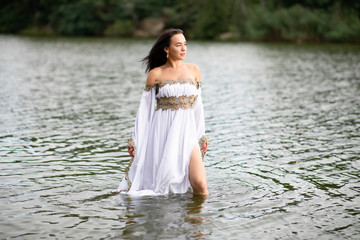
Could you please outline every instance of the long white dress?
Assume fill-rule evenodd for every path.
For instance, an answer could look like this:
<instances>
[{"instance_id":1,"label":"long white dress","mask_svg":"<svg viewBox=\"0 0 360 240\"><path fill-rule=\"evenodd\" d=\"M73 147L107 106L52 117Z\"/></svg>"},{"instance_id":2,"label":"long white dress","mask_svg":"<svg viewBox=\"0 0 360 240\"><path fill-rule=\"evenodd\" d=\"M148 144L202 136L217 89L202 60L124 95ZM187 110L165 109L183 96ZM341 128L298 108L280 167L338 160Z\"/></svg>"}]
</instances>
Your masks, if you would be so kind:
<instances>
[{"instance_id":1,"label":"long white dress","mask_svg":"<svg viewBox=\"0 0 360 240\"><path fill-rule=\"evenodd\" d=\"M200 149L207 140L205 132L204 110L201 95L201 83L187 78L185 79L168 80L155 83L153 86L146 86L142 94L132 137L128 143L130 148L136 149L135 156L131 160L129 165L126 169L126 175L118 188L118 192L136 195L150 195L174 193L186 193L190 188L189 174L188 167L192 150L196 147Z\"/></svg>"}]
</instances>

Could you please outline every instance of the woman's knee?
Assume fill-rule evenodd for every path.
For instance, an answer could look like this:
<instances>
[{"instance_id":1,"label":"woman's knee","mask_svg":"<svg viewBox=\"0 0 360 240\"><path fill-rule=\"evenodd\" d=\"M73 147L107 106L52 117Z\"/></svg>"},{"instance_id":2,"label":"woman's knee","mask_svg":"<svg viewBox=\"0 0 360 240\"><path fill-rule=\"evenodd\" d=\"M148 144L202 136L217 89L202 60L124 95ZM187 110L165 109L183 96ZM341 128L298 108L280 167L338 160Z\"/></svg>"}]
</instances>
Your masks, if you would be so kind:
<instances>
[{"instance_id":1,"label":"woman's knee","mask_svg":"<svg viewBox=\"0 0 360 240\"><path fill-rule=\"evenodd\" d=\"M204 179L196 179L192 184L192 185L194 192L194 193L199 194L206 194L208 193L206 180Z\"/></svg>"}]
</instances>

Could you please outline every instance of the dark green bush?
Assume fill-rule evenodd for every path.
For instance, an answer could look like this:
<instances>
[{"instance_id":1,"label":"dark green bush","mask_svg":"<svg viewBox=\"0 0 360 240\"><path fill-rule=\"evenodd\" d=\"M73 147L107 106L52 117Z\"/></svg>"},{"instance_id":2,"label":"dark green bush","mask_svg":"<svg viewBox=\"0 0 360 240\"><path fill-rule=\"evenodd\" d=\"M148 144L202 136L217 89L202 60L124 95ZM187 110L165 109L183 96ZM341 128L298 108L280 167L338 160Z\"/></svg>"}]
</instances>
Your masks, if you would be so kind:
<instances>
[{"instance_id":1,"label":"dark green bush","mask_svg":"<svg viewBox=\"0 0 360 240\"><path fill-rule=\"evenodd\" d=\"M31 5L29 1L18 1L6 0L2 0L0 7L0 32L7 33L12 33L17 32L21 30L31 24L33 20L33 12L31 8Z\"/></svg>"},{"instance_id":2,"label":"dark green bush","mask_svg":"<svg viewBox=\"0 0 360 240\"><path fill-rule=\"evenodd\" d=\"M131 21L129 20L116 20L112 25L108 26L104 33L105 36L130 36L133 34L134 30L134 28Z\"/></svg>"},{"instance_id":3,"label":"dark green bush","mask_svg":"<svg viewBox=\"0 0 360 240\"><path fill-rule=\"evenodd\" d=\"M141 21L146 18L160 18L165 22L165 26L182 28L188 37L203 39L222 39L266 41L318 42L322 41L333 42L351 42L360 43L360 1L342 0L322 0L316 1L304 0L158 0L53 0L1 0L0 5L0 33L18 33L46 34L81 35L131 36L141 25Z\"/></svg>"},{"instance_id":4,"label":"dark green bush","mask_svg":"<svg viewBox=\"0 0 360 240\"><path fill-rule=\"evenodd\" d=\"M194 27L191 31L195 37L209 39L214 39L220 34L227 31L227 27L229 24L227 20L227 14L224 2L224 0L208 0L203 2L202 6L202 10L196 20Z\"/></svg>"},{"instance_id":5,"label":"dark green bush","mask_svg":"<svg viewBox=\"0 0 360 240\"><path fill-rule=\"evenodd\" d=\"M53 25L55 25L58 32L65 35L97 35L102 34L105 28L105 25L100 15L101 9L103 5L103 1L81 0L61 5L57 8L50 18Z\"/></svg>"}]
</instances>

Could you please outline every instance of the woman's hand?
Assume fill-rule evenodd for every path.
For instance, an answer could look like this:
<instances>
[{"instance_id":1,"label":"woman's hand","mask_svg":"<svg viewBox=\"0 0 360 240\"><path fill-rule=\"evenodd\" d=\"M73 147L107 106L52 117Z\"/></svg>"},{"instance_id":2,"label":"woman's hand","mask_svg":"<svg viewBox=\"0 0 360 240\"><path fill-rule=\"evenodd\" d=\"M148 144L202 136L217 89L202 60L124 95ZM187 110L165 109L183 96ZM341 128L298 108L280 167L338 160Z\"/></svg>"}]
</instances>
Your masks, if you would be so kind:
<instances>
[{"instance_id":1,"label":"woman's hand","mask_svg":"<svg viewBox=\"0 0 360 240\"><path fill-rule=\"evenodd\" d=\"M199 145L201 153L203 159L204 161L204 157L206 153L206 152L208 149L209 142L208 138L204 135L200 138L199 143Z\"/></svg>"},{"instance_id":2,"label":"woman's hand","mask_svg":"<svg viewBox=\"0 0 360 240\"><path fill-rule=\"evenodd\" d=\"M203 156L205 155L208 148L208 142L204 142L204 144L201 149L201 152Z\"/></svg>"},{"instance_id":3,"label":"woman's hand","mask_svg":"<svg viewBox=\"0 0 360 240\"><path fill-rule=\"evenodd\" d=\"M128 151L131 157L134 158L134 148L130 147L128 147Z\"/></svg>"},{"instance_id":4,"label":"woman's hand","mask_svg":"<svg viewBox=\"0 0 360 240\"><path fill-rule=\"evenodd\" d=\"M130 154L131 158L135 158L134 157L136 153L136 146L134 141L131 137L129 140L128 138L128 153Z\"/></svg>"}]
</instances>

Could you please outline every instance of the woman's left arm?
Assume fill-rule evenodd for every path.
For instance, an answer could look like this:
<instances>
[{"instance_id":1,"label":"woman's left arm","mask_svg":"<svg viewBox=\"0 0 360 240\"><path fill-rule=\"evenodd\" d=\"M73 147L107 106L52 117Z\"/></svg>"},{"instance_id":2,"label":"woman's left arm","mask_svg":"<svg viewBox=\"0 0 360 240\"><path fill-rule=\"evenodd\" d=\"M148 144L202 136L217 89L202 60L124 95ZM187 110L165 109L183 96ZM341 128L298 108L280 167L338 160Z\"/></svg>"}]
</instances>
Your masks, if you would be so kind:
<instances>
[{"instance_id":1,"label":"woman's left arm","mask_svg":"<svg viewBox=\"0 0 360 240\"><path fill-rule=\"evenodd\" d=\"M205 126L204 111L202 99L201 94L201 88L199 88L199 94L197 98L196 102L194 106L194 112L195 120L197 131L197 137L199 145L202 154L203 160L205 155L208 148L209 141L205 134Z\"/></svg>"}]
</instances>

